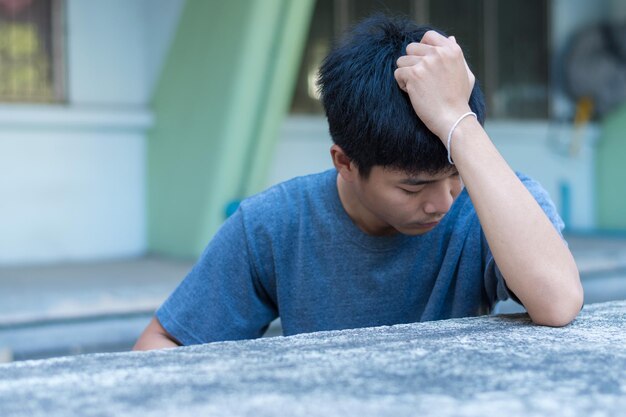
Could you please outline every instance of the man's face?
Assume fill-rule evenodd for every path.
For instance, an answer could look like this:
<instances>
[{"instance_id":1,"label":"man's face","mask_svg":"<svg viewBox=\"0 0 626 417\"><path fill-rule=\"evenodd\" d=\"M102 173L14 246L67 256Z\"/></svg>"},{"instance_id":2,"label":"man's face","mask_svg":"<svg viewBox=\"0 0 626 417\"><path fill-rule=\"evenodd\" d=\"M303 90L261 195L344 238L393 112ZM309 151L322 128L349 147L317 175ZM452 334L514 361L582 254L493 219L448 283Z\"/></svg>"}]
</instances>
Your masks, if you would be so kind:
<instances>
[{"instance_id":1,"label":"man's face","mask_svg":"<svg viewBox=\"0 0 626 417\"><path fill-rule=\"evenodd\" d=\"M449 210L462 190L463 185L455 167L435 175L423 174L411 174L374 165L368 178L364 179L358 177L354 184L354 191L361 208L369 212L373 218L379 220L378 224L380 233L375 234L391 234L397 232L408 235L420 235L432 230Z\"/></svg>"}]
</instances>

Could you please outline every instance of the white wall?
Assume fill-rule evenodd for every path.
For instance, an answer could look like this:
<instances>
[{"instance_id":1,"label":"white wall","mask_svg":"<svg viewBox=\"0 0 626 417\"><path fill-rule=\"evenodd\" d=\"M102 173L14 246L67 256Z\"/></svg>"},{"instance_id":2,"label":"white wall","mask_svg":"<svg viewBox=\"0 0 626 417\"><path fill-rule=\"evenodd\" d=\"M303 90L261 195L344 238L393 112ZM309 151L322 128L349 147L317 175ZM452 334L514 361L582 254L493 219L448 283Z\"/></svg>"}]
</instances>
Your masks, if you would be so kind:
<instances>
[{"instance_id":1,"label":"white wall","mask_svg":"<svg viewBox=\"0 0 626 417\"><path fill-rule=\"evenodd\" d=\"M149 100L184 4L184 0L66 0L68 105L0 105L0 264L46 262L132 256L144 253L146 249L145 177L146 165L146 132L152 124Z\"/></svg>"},{"instance_id":2,"label":"white wall","mask_svg":"<svg viewBox=\"0 0 626 417\"><path fill-rule=\"evenodd\" d=\"M268 177L268 185L276 184L294 177L322 171L333 167L330 156L330 148L332 144L326 119L320 116L290 116L284 121L281 127L279 140L276 148Z\"/></svg>"},{"instance_id":3,"label":"white wall","mask_svg":"<svg viewBox=\"0 0 626 417\"><path fill-rule=\"evenodd\" d=\"M185 0L108 0L104 1L84 0L69 0L67 9L68 29L68 45L69 101L75 105L103 105L144 106L149 100L176 30Z\"/></svg>"},{"instance_id":4,"label":"white wall","mask_svg":"<svg viewBox=\"0 0 626 417\"><path fill-rule=\"evenodd\" d=\"M110 105L143 106L148 98L146 75L146 57L143 34L145 30L144 11L146 7L145 0L134 1L116 0L99 1L87 0L68 0L67 5L67 57L69 81L69 102L73 105Z\"/></svg>"},{"instance_id":5,"label":"white wall","mask_svg":"<svg viewBox=\"0 0 626 417\"><path fill-rule=\"evenodd\" d=\"M113 134L89 127L70 130L65 127L56 129L47 124L44 135L32 129L6 128L1 131L0 148L0 164L3 179L0 183L0 192L3 198L0 204L2 237L0 245L0 262L6 263L84 259L132 254L143 251L145 229L143 196L145 179L144 168L145 141L141 132L149 121L149 116L145 115L123 125L117 120L118 131Z\"/></svg>"}]
</instances>

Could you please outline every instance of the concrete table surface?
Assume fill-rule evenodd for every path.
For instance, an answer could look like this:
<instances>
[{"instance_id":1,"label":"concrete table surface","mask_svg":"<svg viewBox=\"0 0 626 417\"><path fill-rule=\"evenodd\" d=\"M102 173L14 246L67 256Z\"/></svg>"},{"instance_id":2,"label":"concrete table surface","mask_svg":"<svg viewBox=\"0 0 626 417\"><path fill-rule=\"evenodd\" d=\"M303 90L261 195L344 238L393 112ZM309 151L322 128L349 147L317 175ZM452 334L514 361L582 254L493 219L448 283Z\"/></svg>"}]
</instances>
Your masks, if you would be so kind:
<instances>
[{"instance_id":1,"label":"concrete table surface","mask_svg":"<svg viewBox=\"0 0 626 417\"><path fill-rule=\"evenodd\" d=\"M237 342L226 342L157 351L86 355L0 365L0 416L64 416L178 416L486 416L626 416L626 300L586 306L574 323L564 328L549 328L532 325L526 315L490 316L384 327L328 332Z\"/></svg>"}]
</instances>

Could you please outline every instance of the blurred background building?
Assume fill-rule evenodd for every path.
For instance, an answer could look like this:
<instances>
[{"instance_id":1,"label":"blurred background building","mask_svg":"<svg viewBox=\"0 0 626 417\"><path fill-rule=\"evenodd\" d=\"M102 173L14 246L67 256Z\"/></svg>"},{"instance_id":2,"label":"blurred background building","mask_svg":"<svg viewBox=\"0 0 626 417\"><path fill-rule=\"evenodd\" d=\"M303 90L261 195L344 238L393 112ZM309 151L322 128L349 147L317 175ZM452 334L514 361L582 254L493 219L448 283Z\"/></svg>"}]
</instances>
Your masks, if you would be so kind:
<instances>
[{"instance_id":1,"label":"blurred background building","mask_svg":"<svg viewBox=\"0 0 626 417\"><path fill-rule=\"evenodd\" d=\"M482 87L488 103L487 132L513 168L538 179L551 194L567 226L568 236L584 278L589 302L626 296L626 198L624 194L626 135L626 2L613 0L137 0L0 0L0 359L10 360L76 352L128 348L155 308L183 276L238 200L279 181L332 167L329 156L330 138L316 88L316 70L335 38L356 21L375 12L406 15L455 35Z\"/></svg>"}]
</instances>

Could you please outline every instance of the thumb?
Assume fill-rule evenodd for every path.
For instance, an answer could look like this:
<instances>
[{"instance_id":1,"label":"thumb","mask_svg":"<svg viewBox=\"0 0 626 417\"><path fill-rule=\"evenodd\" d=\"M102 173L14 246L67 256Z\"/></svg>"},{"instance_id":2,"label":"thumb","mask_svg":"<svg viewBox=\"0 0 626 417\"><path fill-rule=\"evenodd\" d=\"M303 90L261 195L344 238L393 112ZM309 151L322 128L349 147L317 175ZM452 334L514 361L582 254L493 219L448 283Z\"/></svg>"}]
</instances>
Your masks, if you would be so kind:
<instances>
[{"instance_id":1,"label":"thumb","mask_svg":"<svg viewBox=\"0 0 626 417\"><path fill-rule=\"evenodd\" d=\"M451 40L455 43L457 43L455 37L453 36L450 36L447 38Z\"/></svg>"}]
</instances>

